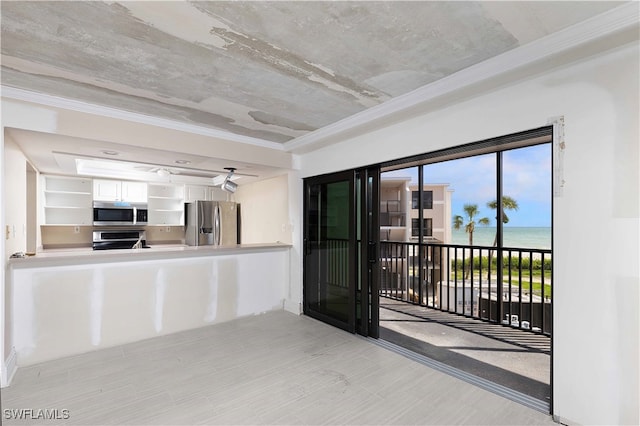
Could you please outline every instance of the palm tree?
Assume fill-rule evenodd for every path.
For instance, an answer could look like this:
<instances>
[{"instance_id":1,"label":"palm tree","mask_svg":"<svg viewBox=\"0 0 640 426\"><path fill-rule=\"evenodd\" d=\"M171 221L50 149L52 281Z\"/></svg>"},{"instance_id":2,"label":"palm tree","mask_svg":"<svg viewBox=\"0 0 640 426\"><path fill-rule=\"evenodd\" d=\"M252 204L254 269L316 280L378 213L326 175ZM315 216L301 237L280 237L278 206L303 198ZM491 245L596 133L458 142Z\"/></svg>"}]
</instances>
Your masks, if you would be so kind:
<instances>
[{"instance_id":1,"label":"palm tree","mask_svg":"<svg viewBox=\"0 0 640 426\"><path fill-rule=\"evenodd\" d=\"M502 223L506 225L509 221L509 218L505 211L506 210L518 210L519 207L517 201L509 196L502 196ZM493 210L497 210L498 206L497 199L487 203L488 207ZM497 232L494 241L493 246L497 246Z\"/></svg>"},{"instance_id":2,"label":"palm tree","mask_svg":"<svg viewBox=\"0 0 640 426\"><path fill-rule=\"evenodd\" d=\"M464 226L465 231L469 236L469 245L473 246L473 234L476 224L476 217L479 213L478 204L466 204L462 207L466 214L467 223L465 225L465 218L459 215L454 216L453 226L456 230L460 229ZM477 223L481 225L490 225L490 218L484 217L477 220ZM465 270L465 278L469 277L470 267Z\"/></svg>"},{"instance_id":3,"label":"palm tree","mask_svg":"<svg viewBox=\"0 0 640 426\"><path fill-rule=\"evenodd\" d=\"M506 225L509 221L509 218L505 211L506 210L518 210L519 207L517 201L509 196L504 195L502 198L502 223ZM498 205L497 199L487 203L487 207L493 210L497 211ZM488 277L491 272L491 263L494 251L490 250L488 260ZM494 239L493 246L496 247L497 245L497 231ZM496 215L496 221L498 218Z\"/></svg>"}]
</instances>

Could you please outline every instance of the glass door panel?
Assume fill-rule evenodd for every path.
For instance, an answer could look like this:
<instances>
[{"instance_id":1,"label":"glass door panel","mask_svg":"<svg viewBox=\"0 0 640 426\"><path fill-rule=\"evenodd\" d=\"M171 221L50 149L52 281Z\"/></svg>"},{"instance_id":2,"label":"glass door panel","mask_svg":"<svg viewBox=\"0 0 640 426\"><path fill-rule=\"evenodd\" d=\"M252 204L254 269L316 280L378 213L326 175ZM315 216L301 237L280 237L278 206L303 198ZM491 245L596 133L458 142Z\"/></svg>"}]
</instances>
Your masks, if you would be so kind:
<instances>
[{"instance_id":1,"label":"glass door panel","mask_svg":"<svg viewBox=\"0 0 640 426\"><path fill-rule=\"evenodd\" d=\"M308 315L351 332L355 332L355 308L356 266L355 233L354 172L346 172L305 180L305 245L304 268L304 312Z\"/></svg>"}]
</instances>

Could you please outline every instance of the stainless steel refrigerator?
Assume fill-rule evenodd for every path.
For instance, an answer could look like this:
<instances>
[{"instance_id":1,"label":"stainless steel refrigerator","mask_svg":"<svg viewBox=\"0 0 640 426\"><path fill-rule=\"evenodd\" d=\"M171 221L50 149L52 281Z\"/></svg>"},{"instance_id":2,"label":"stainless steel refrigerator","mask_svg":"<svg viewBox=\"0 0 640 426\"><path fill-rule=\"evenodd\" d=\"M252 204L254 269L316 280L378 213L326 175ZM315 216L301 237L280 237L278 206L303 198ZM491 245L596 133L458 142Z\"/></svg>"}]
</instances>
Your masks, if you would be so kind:
<instances>
[{"instance_id":1,"label":"stainless steel refrigerator","mask_svg":"<svg viewBox=\"0 0 640 426\"><path fill-rule=\"evenodd\" d=\"M194 201L196 202L185 203L185 216L186 220L185 233L185 244L192 246L212 245L216 246L235 245L239 243L239 206L236 202L216 201Z\"/></svg>"}]
</instances>

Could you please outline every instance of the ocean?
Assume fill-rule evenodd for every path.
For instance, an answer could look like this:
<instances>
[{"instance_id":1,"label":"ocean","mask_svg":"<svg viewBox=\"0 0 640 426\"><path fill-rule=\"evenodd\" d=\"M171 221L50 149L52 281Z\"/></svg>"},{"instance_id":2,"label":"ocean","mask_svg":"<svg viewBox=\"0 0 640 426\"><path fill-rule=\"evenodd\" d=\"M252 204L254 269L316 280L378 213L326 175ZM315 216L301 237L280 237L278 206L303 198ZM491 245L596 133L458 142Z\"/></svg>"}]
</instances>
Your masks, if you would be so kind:
<instances>
[{"instance_id":1,"label":"ocean","mask_svg":"<svg viewBox=\"0 0 640 426\"><path fill-rule=\"evenodd\" d=\"M506 247L511 247L541 249L551 249L551 227L503 227L503 245ZM473 234L473 241L474 245L487 246L492 246L493 244L496 232L496 227L479 226L477 225ZM468 244L468 235L463 228L458 230L452 228L452 244Z\"/></svg>"}]
</instances>

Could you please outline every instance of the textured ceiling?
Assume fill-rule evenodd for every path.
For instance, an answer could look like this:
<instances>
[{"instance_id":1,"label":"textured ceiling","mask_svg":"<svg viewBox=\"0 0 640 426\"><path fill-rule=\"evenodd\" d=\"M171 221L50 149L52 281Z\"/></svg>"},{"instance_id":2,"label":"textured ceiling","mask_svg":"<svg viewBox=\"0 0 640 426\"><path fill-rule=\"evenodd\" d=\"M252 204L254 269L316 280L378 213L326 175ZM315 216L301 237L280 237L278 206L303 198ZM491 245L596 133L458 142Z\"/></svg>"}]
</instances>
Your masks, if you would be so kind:
<instances>
[{"instance_id":1,"label":"textured ceiling","mask_svg":"<svg viewBox=\"0 0 640 426\"><path fill-rule=\"evenodd\" d=\"M1 1L2 85L9 86L207 127L273 142L286 142L463 69L620 5L616 2L208 2L105 2L87 1L57 2Z\"/></svg>"}]
</instances>

